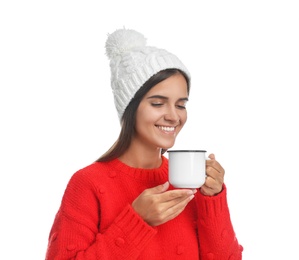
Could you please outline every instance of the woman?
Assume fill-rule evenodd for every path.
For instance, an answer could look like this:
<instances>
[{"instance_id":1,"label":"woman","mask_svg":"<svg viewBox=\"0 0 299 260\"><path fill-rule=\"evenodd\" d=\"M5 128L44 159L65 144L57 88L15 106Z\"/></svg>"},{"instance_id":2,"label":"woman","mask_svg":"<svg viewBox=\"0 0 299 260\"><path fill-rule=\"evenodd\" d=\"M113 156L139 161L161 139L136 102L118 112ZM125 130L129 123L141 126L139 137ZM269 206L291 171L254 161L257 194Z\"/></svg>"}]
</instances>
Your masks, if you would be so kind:
<instances>
[{"instance_id":1,"label":"woman","mask_svg":"<svg viewBox=\"0 0 299 260\"><path fill-rule=\"evenodd\" d=\"M224 170L211 153L206 164L207 182L199 189L175 189L168 183L168 159L162 155L166 150L174 145L176 137L187 120L186 104L188 100L190 85L190 74L181 61L174 55L165 50L147 46L144 36L134 30L120 29L109 35L106 44L106 52L110 59L111 81L116 107L121 123L121 131L118 139L114 145L94 163L76 172L69 181L50 233L46 259L173 259L242 259L242 248L236 238L230 218L226 195L226 188L223 182Z\"/></svg>"}]
</instances>

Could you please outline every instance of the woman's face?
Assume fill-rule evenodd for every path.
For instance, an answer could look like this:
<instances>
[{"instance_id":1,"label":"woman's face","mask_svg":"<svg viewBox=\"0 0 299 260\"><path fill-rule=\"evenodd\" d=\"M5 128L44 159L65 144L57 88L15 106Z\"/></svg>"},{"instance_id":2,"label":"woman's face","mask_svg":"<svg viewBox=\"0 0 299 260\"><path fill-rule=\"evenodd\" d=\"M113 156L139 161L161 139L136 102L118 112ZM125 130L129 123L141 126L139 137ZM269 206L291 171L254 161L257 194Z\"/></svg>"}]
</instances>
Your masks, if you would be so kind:
<instances>
[{"instance_id":1,"label":"woman's face","mask_svg":"<svg viewBox=\"0 0 299 260\"><path fill-rule=\"evenodd\" d=\"M133 141L139 143L140 145L155 149L160 148L168 149L174 145L176 137L186 122L187 118L186 104L188 100L187 83L183 75L178 73L159 83L150 90L142 99L137 110L136 119L136 133L133 138Z\"/></svg>"}]
</instances>

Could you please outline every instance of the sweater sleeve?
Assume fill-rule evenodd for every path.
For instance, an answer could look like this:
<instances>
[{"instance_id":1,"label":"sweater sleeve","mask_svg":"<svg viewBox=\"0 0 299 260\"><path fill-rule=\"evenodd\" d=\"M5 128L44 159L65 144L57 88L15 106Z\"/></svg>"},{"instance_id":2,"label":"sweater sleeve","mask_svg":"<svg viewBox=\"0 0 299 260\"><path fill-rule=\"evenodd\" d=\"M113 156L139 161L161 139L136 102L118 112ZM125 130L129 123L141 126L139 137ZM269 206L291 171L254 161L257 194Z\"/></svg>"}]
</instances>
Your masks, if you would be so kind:
<instances>
[{"instance_id":1,"label":"sweater sleeve","mask_svg":"<svg viewBox=\"0 0 299 260\"><path fill-rule=\"evenodd\" d=\"M199 239L201 260L215 259L220 260L242 260L242 255L243 247L239 244L234 231L230 216L227 200L227 192L226 187L224 184L222 192L215 196L205 196L199 192L197 193L196 198L198 213L198 233Z\"/></svg>"},{"instance_id":2,"label":"sweater sleeve","mask_svg":"<svg viewBox=\"0 0 299 260\"><path fill-rule=\"evenodd\" d=\"M156 233L156 229L145 223L133 209L129 204L122 209L108 228L103 232L99 234L100 217L101 213L95 187L86 177L79 174L75 174L68 184L63 196L60 208L56 215L50 232L46 256L46 260L52 260L73 259L82 260L86 259L90 260L101 259L136 259L142 250Z\"/></svg>"}]
</instances>

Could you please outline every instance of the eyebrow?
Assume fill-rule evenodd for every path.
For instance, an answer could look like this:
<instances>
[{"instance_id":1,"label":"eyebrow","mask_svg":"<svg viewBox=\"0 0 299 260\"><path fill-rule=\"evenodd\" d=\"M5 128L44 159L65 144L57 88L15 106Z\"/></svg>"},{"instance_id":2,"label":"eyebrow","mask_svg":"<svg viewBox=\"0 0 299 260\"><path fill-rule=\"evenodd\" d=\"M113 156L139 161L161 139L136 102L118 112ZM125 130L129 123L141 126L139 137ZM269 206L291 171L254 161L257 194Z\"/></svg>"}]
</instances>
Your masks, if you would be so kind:
<instances>
[{"instance_id":1,"label":"eyebrow","mask_svg":"<svg viewBox=\"0 0 299 260\"><path fill-rule=\"evenodd\" d=\"M155 98L167 100L169 98L161 95L154 95L149 97L146 99L151 99ZM181 98L178 100L183 101L188 101L188 99L186 96L185 98Z\"/></svg>"}]
</instances>

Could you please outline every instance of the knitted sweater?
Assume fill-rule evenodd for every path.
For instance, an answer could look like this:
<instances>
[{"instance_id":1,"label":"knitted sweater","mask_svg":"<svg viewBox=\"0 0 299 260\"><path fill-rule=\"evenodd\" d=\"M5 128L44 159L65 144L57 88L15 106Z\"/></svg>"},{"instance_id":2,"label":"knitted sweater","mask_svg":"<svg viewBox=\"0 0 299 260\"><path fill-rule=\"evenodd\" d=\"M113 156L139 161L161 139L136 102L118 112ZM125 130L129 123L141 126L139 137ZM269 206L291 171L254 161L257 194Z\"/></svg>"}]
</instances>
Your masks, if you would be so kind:
<instances>
[{"instance_id":1,"label":"knitted sweater","mask_svg":"<svg viewBox=\"0 0 299 260\"><path fill-rule=\"evenodd\" d=\"M50 232L46 260L52 260L73 259L88 260L105 259L109 260L118 259L140 259L145 260L174 259L203 260L210 259L221 260L233 259L238 260L242 259L242 248L237 241L230 218L227 201L225 184L221 193L213 197L205 196L198 192L180 215L164 224L154 227L147 224L133 209L131 205L135 198L146 189L165 183L168 179L168 159L162 156L163 160L160 167L156 169L143 169L129 167L117 159L109 162L96 162L76 172L71 178L67 186Z\"/></svg>"}]
</instances>

